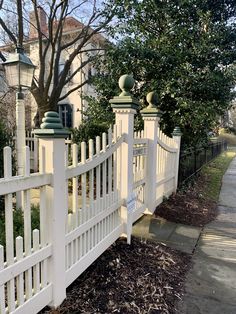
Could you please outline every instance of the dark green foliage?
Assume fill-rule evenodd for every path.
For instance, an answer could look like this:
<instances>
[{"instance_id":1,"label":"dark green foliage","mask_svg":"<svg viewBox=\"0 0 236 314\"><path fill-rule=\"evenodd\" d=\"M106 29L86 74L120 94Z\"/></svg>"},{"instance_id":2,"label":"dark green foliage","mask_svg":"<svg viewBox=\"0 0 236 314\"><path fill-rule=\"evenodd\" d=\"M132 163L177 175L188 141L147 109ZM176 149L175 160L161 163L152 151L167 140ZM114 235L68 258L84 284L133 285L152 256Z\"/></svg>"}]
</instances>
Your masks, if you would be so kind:
<instances>
[{"instance_id":1,"label":"dark green foliage","mask_svg":"<svg viewBox=\"0 0 236 314\"><path fill-rule=\"evenodd\" d=\"M13 140L9 130L8 130L2 122L1 120L0 122L0 177L1 179L4 175L4 165L3 150L5 146L8 146L13 147ZM0 212L3 211L4 211L4 197L2 196L0 196ZM14 171L14 157L13 159L13 173Z\"/></svg>"},{"instance_id":2,"label":"dark green foliage","mask_svg":"<svg viewBox=\"0 0 236 314\"><path fill-rule=\"evenodd\" d=\"M5 146L9 146L12 147L13 140L9 130L8 130L2 122L1 120L0 122L0 177L1 179L4 175L3 162L3 150Z\"/></svg>"},{"instance_id":3,"label":"dark green foliage","mask_svg":"<svg viewBox=\"0 0 236 314\"><path fill-rule=\"evenodd\" d=\"M88 107L83 113L84 118L82 124L80 124L78 128L71 129L73 142L79 144L84 141L86 142L90 139L95 140L96 136L101 136L103 132L107 132L109 127L114 123L114 115L112 112L111 107L107 105L106 101L102 98L98 101L93 97L84 97L89 103Z\"/></svg>"},{"instance_id":4,"label":"dark green foliage","mask_svg":"<svg viewBox=\"0 0 236 314\"><path fill-rule=\"evenodd\" d=\"M79 144L84 141L87 142L88 142L89 139L94 139L95 141L96 136L101 136L103 132L107 132L108 128L108 127L105 123L99 124L95 124L94 122L90 123L88 122L84 122L86 123L82 123L78 128L75 128L71 130L72 134L73 142Z\"/></svg>"},{"instance_id":5,"label":"dark green foliage","mask_svg":"<svg viewBox=\"0 0 236 314\"><path fill-rule=\"evenodd\" d=\"M23 211L20 209L18 209L13 211L13 221L14 235L14 239L18 236L24 236L24 224ZM37 229L39 229L40 225L39 206L32 205L31 208L31 222L32 230ZM0 245L1 245L5 246L6 242L5 235L5 221L4 214L1 210L0 217Z\"/></svg>"},{"instance_id":6,"label":"dark green foliage","mask_svg":"<svg viewBox=\"0 0 236 314\"><path fill-rule=\"evenodd\" d=\"M142 1L130 0L123 17L117 27L109 30L116 39L116 45L112 44L107 51L105 58L97 60L98 74L94 80L99 96L107 101L112 97L119 94L117 83L119 76L126 73L132 74L139 83L135 87L133 92L136 97L143 99L148 92L156 90L159 97L159 107L164 112L161 122L162 129L170 136L176 124L180 126L183 133L183 144L196 146L198 142L207 139L208 132L216 126L218 119L230 106L230 102L235 96L233 89L236 79L235 63L236 59L236 36L235 27L236 3L232 0L205 1L199 0L185 0L165 1L151 0Z\"/></svg>"}]
</instances>

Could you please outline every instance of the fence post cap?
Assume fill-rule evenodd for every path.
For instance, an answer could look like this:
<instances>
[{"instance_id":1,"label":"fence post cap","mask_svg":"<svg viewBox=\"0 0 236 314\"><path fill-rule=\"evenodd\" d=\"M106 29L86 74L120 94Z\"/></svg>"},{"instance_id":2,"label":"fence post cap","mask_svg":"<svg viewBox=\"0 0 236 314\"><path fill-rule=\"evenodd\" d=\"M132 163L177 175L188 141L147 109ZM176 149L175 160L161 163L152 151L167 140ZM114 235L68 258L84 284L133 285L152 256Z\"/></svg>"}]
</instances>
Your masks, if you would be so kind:
<instances>
[{"instance_id":1,"label":"fence post cap","mask_svg":"<svg viewBox=\"0 0 236 314\"><path fill-rule=\"evenodd\" d=\"M180 127L176 126L173 131L172 134L172 136L182 136L182 133Z\"/></svg>"},{"instance_id":2,"label":"fence post cap","mask_svg":"<svg viewBox=\"0 0 236 314\"><path fill-rule=\"evenodd\" d=\"M118 82L119 86L122 91L123 92L119 95L122 96L131 96L131 94L130 92L134 85L135 81L133 77L133 76L126 74L120 77Z\"/></svg>"},{"instance_id":3,"label":"fence post cap","mask_svg":"<svg viewBox=\"0 0 236 314\"><path fill-rule=\"evenodd\" d=\"M131 89L133 88L135 81L133 77L133 76L126 74L120 77L118 82L119 86L122 91L119 96L116 96L112 98L109 102L111 103L111 107L115 109L133 109L137 110L140 104L140 103L137 99L133 97L131 93Z\"/></svg>"},{"instance_id":4,"label":"fence post cap","mask_svg":"<svg viewBox=\"0 0 236 314\"><path fill-rule=\"evenodd\" d=\"M145 109L141 110L141 115L144 117L161 117L162 113L157 107L158 103L158 97L156 92L154 91L147 93L146 99L148 103L148 105Z\"/></svg>"},{"instance_id":5,"label":"fence post cap","mask_svg":"<svg viewBox=\"0 0 236 314\"><path fill-rule=\"evenodd\" d=\"M70 133L68 130L64 129L63 125L58 113L53 111L49 111L44 114L44 118L42 120L42 124L40 125L40 129L37 129L33 131L36 137L44 137L63 138L67 138Z\"/></svg>"}]
</instances>

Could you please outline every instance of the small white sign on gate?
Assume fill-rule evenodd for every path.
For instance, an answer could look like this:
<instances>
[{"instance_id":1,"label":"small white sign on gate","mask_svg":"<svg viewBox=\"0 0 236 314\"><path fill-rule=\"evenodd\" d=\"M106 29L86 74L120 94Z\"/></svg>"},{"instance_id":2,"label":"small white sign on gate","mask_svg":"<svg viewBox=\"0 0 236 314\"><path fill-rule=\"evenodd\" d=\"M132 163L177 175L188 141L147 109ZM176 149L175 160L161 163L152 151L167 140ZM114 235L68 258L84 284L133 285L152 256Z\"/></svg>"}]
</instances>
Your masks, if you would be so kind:
<instances>
[{"instance_id":1,"label":"small white sign on gate","mask_svg":"<svg viewBox=\"0 0 236 314\"><path fill-rule=\"evenodd\" d=\"M147 154L147 147L145 146L141 146L143 147L134 147L133 152L133 157L140 156L146 156Z\"/></svg>"},{"instance_id":2,"label":"small white sign on gate","mask_svg":"<svg viewBox=\"0 0 236 314\"><path fill-rule=\"evenodd\" d=\"M128 213L131 213L135 211L136 199L136 197L134 193L133 192L127 200L127 209Z\"/></svg>"}]
</instances>

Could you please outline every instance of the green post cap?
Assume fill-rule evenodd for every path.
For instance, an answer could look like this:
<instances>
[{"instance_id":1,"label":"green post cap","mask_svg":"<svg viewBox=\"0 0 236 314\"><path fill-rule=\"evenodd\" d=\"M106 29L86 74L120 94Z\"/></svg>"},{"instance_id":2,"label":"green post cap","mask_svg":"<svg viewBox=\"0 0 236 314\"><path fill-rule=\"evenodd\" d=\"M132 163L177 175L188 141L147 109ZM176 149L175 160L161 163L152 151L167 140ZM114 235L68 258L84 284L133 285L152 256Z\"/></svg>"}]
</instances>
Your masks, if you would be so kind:
<instances>
[{"instance_id":1,"label":"green post cap","mask_svg":"<svg viewBox=\"0 0 236 314\"><path fill-rule=\"evenodd\" d=\"M119 95L120 97L125 96L131 96L131 94L130 92L133 87L135 82L132 76L130 75L124 74L126 75L122 75L119 79L119 83L118 81L119 86L122 91L123 92Z\"/></svg>"},{"instance_id":2,"label":"green post cap","mask_svg":"<svg viewBox=\"0 0 236 314\"><path fill-rule=\"evenodd\" d=\"M157 108L158 102L158 98L156 92L155 93L154 91L147 94L146 99L148 103L148 105L145 109L141 110L141 115L144 117L153 117L158 116L159 118L162 114L162 112Z\"/></svg>"},{"instance_id":3,"label":"green post cap","mask_svg":"<svg viewBox=\"0 0 236 314\"><path fill-rule=\"evenodd\" d=\"M173 131L172 134L172 136L182 136L182 131L181 133L180 127L176 126Z\"/></svg>"},{"instance_id":4,"label":"green post cap","mask_svg":"<svg viewBox=\"0 0 236 314\"><path fill-rule=\"evenodd\" d=\"M120 77L119 82L119 86L122 91L119 96L115 96L114 98L109 101L111 103L111 107L113 108L120 109L134 109L136 110L140 104L138 100L133 97L131 93L131 89L133 88L135 81L133 77L131 75L125 74Z\"/></svg>"},{"instance_id":5,"label":"green post cap","mask_svg":"<svg viewBox=\"0 0 236 314\"><path fill-rule=\"evenodd\" d=\"M32 132L38 137L47 137L62 138L66 138L70 133L70 132L63 128L63 126L60 118L58 113L53 111L49 111L44 114L44 118L42 120L42 124L40 125L40 129L37 129Z\"/></svg>"}]
</instances>

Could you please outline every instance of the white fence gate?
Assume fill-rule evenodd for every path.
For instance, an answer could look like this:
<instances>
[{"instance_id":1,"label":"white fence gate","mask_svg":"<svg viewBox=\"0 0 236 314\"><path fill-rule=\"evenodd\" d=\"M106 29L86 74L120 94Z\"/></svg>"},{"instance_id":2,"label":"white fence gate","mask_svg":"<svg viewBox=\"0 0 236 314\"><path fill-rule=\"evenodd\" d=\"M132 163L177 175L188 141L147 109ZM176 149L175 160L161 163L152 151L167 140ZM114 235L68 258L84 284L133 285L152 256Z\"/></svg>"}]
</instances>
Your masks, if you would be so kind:
<instances>
[{"instance_id":1,"label":"white fence gate","mask_svg":"<svg viewBox=\"0 0 236 314\"><path fill-rule=\"evenodd\" d=\"M176 190L177 184L180 135L170 139L160 131L158 125L159 118L155 110L150 118L150 109L146 117L144 111L144 131L134 134L133 130L134 108L126 107L130 96L122 95L119 99L119 108L113 108L116 115L116 123L113 130L109 129L108 133L96 138L95 143L92 139L87 143L81 143L80 153L76 144L71 145L72 162L68 165L66 144L63 136L57 134L58 130L43 129L38 132L39 140L39 172L30 174L30 149L25 147L25 170L23 176L12 176L11 159L11 150L8 146L4 150L4 178L0 179L0 195L4 196L5 202L5 227L6 247L0 246L0 313L36 313L47 305L54 307L59 306L66 296L66 288L113 243L122 235L127 235L129 242L133 223L145 213L152 213L163 198ZM15 192L22 192L22 208L24 219L24 234L14 238L13 218L15 209ZM40 222L37 230L32 230L31 217L31 207L34 194L38 195ZM55 117L55 113L50 113L45 115L51 119Z\"/></svg>"}]
</instances>

